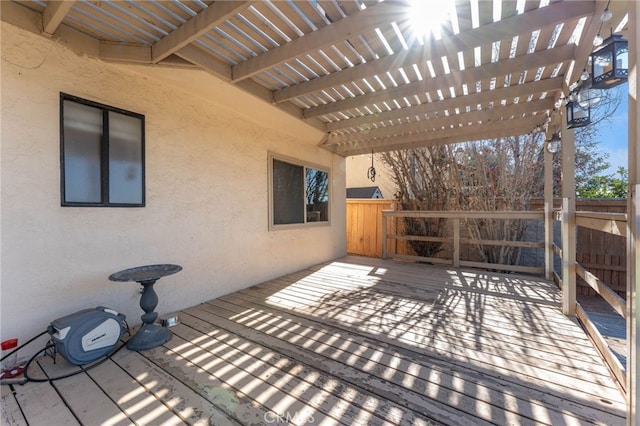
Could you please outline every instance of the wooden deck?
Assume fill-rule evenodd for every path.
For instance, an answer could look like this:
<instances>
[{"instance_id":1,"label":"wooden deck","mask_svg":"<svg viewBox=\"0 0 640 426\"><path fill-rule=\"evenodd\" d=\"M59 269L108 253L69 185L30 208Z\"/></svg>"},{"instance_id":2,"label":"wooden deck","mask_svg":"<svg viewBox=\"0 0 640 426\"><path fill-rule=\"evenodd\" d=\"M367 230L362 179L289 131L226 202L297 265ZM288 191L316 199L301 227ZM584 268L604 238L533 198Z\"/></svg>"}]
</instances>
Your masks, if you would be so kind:
<instances>
[{"instance_id":1,"label":"wooden deck","mask_svg":"<svg viewBox=\"0 0 640 426\"><path fill-rule=\"evenodd\" d=\"M165 346L139 353L121 349L110 360L82 374L59 381L2 387L2 424L55 425L74 424L97 425L145 424L252 425L284 424L405 425L525 425L624 424L625 400L577 322L560 314L560 296L554 284L529 277L460 270L348 256L341 260L314 267L187 309L179 314L180 324L172 328L174 336ZM50 374L63 367L64 361L52 367L46 358L40 364Z\"/></svg>"}]
</instances>

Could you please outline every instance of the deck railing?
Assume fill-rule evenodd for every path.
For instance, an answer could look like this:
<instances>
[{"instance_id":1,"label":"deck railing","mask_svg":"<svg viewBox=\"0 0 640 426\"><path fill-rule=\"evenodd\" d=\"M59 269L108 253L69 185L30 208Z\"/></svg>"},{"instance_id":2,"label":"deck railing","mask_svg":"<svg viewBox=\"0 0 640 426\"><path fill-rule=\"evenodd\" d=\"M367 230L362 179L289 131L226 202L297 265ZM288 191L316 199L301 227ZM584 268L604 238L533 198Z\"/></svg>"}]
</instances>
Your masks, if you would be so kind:
<instances>
[{"instance_id":1,"label":"deck railing","mask_svg":"<svg viewBox=\"0 0 640 426\"><path fill-rule=\"evenodd\" d=\"M576 315L600 352L610 369L622 388L626 393L626 368L610 349L605 339L580 304L576 302ZM575 216L575 225L619 236L626 237L627 217L624 213L591 212L586 211L576 211ZM615 312L625 319L627 318L627 308L626 301L621 297L606 283L592 273L576 260L575 265L575 274L581 278L605 301L612 307ZM552 250L560 259L564 268L566 264L563 260L563 250L554 241ZM565 291L562 277L565 273L559 274L554 270L553 277L559 287ZM562 221L562 211L556 211L553 218L557 221Z\"/></svg>"},{"instance_id":2,"label":"deck railing","mask_svg":"<svg viewBox=\"0 0 640 426\"><path fill-rule=\"evenodd\" d=\"M491 263L467 260L461 260L461 245L466 244L487 245L545 249L544 241L537 242L505 240L479 240L465 237L461 235L461 221L480 219L538 220L543 221L545 217L544 212L540 211L382 211L382 244L383 258L392 258L427 262L437 264L444 264L456 267L465 267L484 268L524 273L544 274L545 270L543 267ZM441 237L417 235L409 235L399 231L401 227L397 220L405 218L436 219L447 219L452 224L452 235ZM450 258L434 257L426 257L400 253L396 250L388 250L388 243L390 241L416 241L451 244L452 249Z\"/></svg>"}]
</instances>

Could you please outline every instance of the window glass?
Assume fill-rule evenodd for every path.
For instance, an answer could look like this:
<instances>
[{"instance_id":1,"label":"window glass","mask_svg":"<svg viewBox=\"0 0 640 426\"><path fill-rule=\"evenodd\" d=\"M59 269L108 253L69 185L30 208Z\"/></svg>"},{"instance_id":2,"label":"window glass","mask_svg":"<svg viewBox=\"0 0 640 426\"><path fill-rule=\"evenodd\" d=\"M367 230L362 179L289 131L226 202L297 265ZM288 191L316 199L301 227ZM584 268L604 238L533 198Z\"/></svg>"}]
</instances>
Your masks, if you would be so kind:
<instances>
[{"instance_id":1,"label":"window glass","mask_svg":"<svg viewBox=\"0 0 640 426\"><path fill-rule=\"evenodd\" d=\"M64 144L64 188L66 201L82 203L101 203L101 145L103 129L102 110L89 106L69 101L64 101L64 126L63 130Z\"/></svg>"},{"instance_id":2,"label":"window glass","mask_svg":"<svg viewBox=\"0 0 640 426\"><path fill-rule=\"evenodd\" d=\"M311 222L328 221L328 173L326 172L310 168L306 168L306 196L307 222Z\"/></svg>"},{"instance_id":3,"label":"window glass","mask_svg":"<svg viewBox=\"0 0 640 426\"><path fill-rule=\"evenodd\" d=\"M143 180L142 161L142 123L140 119L115 112L109 111L109 199L111 203L136 204L142 197Z\"/></svg>"},{"instance_id":4,"label":"window glass","mask_svg":"<svg viewBox=\"0 0 640 426\"><path fill-rule=\"evenodd\" d=\"M278 160L273 159L273 218L276 225L282 224L303 223L304 219L304 190L303 167L291 164Z\"/></svg>"}]
</instances>

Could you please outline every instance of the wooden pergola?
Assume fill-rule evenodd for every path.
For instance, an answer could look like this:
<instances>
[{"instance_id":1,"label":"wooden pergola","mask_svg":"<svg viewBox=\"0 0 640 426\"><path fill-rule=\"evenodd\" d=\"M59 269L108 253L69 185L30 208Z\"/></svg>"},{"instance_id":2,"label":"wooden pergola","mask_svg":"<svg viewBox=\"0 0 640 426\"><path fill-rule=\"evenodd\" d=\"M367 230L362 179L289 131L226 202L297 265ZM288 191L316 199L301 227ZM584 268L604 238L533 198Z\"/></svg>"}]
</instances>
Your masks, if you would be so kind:
<instances>
[{"instance_id":1,"label":"wooden pergola","mask_svg":"<svg viewBox=\"0 0 640 426\"><path fill-rule=\"evenodd\" d=\"M2 20L57 40L68 47L105 61L155 66L202 69L324 132L321 147L343 156L527 134L562 130L563 195L563 312L573 315L575 307L575 242L575 199L573 130L567 129L563 101L586 68L595 35L619 28L629 41L629 190L627 238L628 256L628 424L637 423L637 332L640 322L636 314L637 289L640 285L636 263L639 258L640 207L636 196L640 191L640 167L637 89L640 78L636 69L640 40L636 25L640 15L635 1L508 1L458 0L451 2L353 0L339 1L116 1L24 1L2 2ZM547 275L551 274L552 255L550 238L552 221L551 154L546 153ZM443 9L441 21L426 29L425 18ZM600 16L608 8L614 16L604 24ZM415 10L419 3L426 4L433 10Z\"/></svg>"}]
</instances>

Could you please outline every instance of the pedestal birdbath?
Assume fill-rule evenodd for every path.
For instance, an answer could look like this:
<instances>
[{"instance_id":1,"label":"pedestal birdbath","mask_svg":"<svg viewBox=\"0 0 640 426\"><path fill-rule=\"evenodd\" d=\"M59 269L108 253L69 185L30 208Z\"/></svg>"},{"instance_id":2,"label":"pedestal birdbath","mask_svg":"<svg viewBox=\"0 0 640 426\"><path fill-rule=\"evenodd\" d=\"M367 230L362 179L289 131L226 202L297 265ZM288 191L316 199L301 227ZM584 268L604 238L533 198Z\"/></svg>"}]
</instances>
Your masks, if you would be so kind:
<instances>
[{"instance_id":1,"label":"pedestal birdbath","mask_svg":"<svg viewBox=\"0 0 640 426\"><path fill-rule=\"evenodd\" d=\"M182 266L170 264L159 264L155 265L140 266L120 271L110 275L108 279L112 281L127 282L131 281L140 283L143 287L143 290L140 301L140 306L144 312L141 318L143 324L136 334L127 342L127 349L135 351L140 351L150 349L161 345L168 341L172 336L170 330L155 323L158 314L154 311L158 303L158 297L153 288L156 281L162 277L174 274L182 270Z\"/></svg>"}]
</instances>

